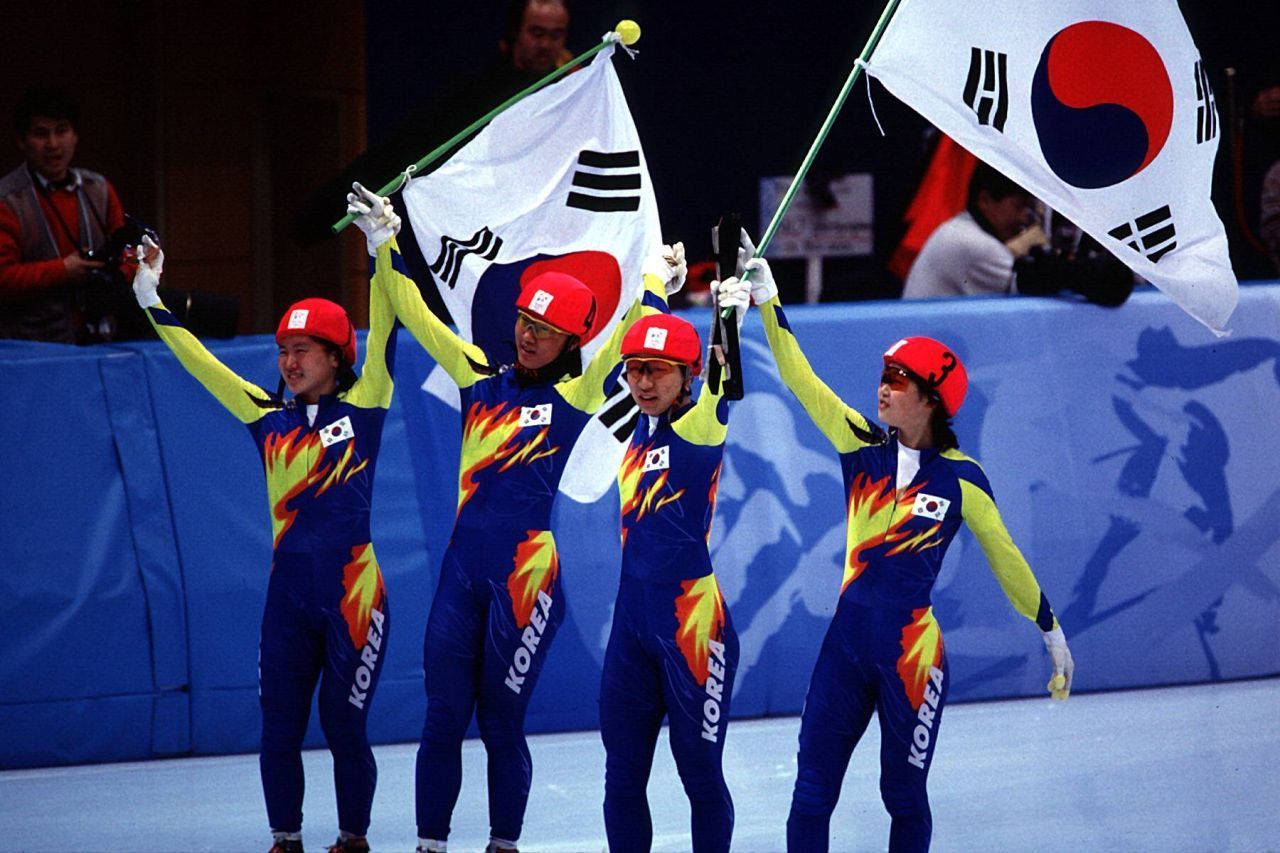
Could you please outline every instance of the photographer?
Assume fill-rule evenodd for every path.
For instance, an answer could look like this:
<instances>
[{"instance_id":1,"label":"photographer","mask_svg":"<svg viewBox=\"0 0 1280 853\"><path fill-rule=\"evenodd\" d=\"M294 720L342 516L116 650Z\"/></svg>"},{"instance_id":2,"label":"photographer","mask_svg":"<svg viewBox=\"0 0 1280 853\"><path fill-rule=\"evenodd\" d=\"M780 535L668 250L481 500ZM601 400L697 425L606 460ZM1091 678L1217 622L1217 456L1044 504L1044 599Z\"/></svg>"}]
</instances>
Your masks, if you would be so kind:
<instances>
[{"instance_id":1,"label":"photographer","mask_svg":"<svg viewBox=\"0 0 1280 853\"><path fill-rule=\"evenodd\" d=\"M902 293L903 299L914 299L953 296L1016 293L1014 264L1016 259L1027 254L1032 246L1048 243L1047 235L1034 221L1033 198L1027 191L985 163L978 161L969 184L966 209L940 225L929 237L911 268Z\"/></svg>"},{"instance_id":2,"label":"photographer","mask_svg":"<svg viewBox=\"0 0 1280 853\"><path fill-rule=\"evenodd\" d=\"M915 299L969 295L1068 295L1110 308L1125 303L1134 286L1133 274L1105 248L1061 216L1044 223L1038 222L1034 198L1026 190L984 162L978 162L969 183L966 209L940 225L927 239L904 284L903 299Z\"/></svg>"},{"instance_id":3,"label":"photographer","mask_svg":"<svg viewBox=\"0 0 1280 853\"><path fill-rule=\"evenodd\" d=\"M69 96L57 90L32 90L23 96L13 113L16 142L26 161L0 180L0 337L85 344L113 338L116 323L110 309L113 290L126 289L133 273L134 263L121 264L123 244L113 253L108 245L109 237L121 231L127 219L112 184L100 174L71 166L77 143L78 108Z\"/></svg>"}]
</instances>

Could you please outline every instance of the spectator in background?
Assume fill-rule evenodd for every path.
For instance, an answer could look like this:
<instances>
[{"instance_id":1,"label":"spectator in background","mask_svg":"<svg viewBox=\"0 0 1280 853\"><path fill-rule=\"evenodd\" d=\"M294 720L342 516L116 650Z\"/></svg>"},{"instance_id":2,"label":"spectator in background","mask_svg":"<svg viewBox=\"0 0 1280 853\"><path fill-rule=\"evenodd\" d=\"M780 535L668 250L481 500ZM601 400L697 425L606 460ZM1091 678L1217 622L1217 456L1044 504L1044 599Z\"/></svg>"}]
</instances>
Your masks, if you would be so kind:
<instances>
[{"instance_id":1,"label":"spectator in background","mask_svg":"<svg viewBox=\"0 0 1280 853\"><path fill-rule=\"evenodd\" d=\"M573 58L565 49L570 18L567 0L512 0L508 3L506 36L499 44L499 54L509 57L511 68L517 72L544 75Z\"/></svg>"},{"instance_id":2,"label":"spectator in background","mask_svg":"<svg viewBox=\"0 0 1280 853\"><path fill-rule=\"evenodd\" d=\"M1280 275L1280 159L1269 166L1262 181L1260 201L1259 235L1267 247L1276 272ZM1280 85L1271 85L1259 90L1251 105L1251 115L1261 123L1263 133L1272 132L1280 125ZM1280 152L1273 149L1272 154L1280 154Z\"/></svg>"},{"instance_id":3,"label":"spectator in background","mask_svg":"<svg viewBox=\"0 0 1280 853\"><path fill-rule=\"evenodd\" d=\"M345 196L353 182L380 189L397 174L487 112L573 58L565 47L570 19L569 0L510 0L506 15L506 30L494 53L479 72L461 76L436 88L431 95L410 109L384 140L372 146L312 194L298 211L293 224L293 236L300 245L312 245L330 236L330 226L343 215ZM432 309L447 318L438 300L430 302ZM423 270L413 270L418 281L429 281ZM398 210L405 210L398 198L392 198Z\"/></svg>"},{"instance_id":4,"label":"spectator in background","mask_svg":"<svg viewBox=\"0 0 1280 853\"><path fill-rule=\"evenodd\" d=\"M0 181L0 337L82 344L100 339L99 330L88 328L82 302L88 288L107 286L92 279L105 268L103 261L90 259L88 253L104 246L110 234L125 224L124 212L112 184L99 173L71 166L78 141L79 110L72 98L63 91L45 89L26 92L15 109L13 123L18 148L25 161Z\"/></svg>"},{"instance_id":5,"label":"spectator in background","mask_svg":"<svg viewBox=\"0 0 1280 853\"><path fill-rule=\"evenodd\" d=\"M1261 196L1261 208L1259 226L1261 236L1268 247L1278 275L1280 275L1280 160L1276 160L1269 169L1263 181Z\"/></svg>"},{"instance_id":6,"label":"spectator in background","mask_svg":"<svg viewBox=\"0 0 1280 853\"><path fill-rule=\"evenodd\" d=\"M1256 95L1251 105L1251 112L1254 117L1261 120L1273 122L1280 121L1280 84L1263 87Z\"/></svg>"},{"instance_id":7,"label":"spectator in background","mask_svg":"<svg viewBox=\"0 0 1280 853\"><path fill-rule=\"evenodd\" d=\"M950 296L1015 293L1015 259L1028 254L1032 247L1048 245L1048 238L1042 228L1033 222L1033 197L1024 189L988 165L979 162L969 183L966 209L940 225L928 238L907 277L902 295L905 300Z\"/></svg>"},{"instance_id":8,"label":"spectator in background","mask_svg":"<svg viewBox=\"0 0 1280 853\"><path fill-rule=\"evenodd\" d=\"M1100 244L1064 218L1056 217L1051 239L1033 207L1034 198L1022 188L986 164L978 162L969 183L966 209L937 227L925 243L909 272L902 295L906 299L989 294L1052 296L1063 294L1107 307L1117 307L1126 301L1134 288L1134 276L1128 268ZM1045 210L1045 224L1054 212Z\"/></svg>"}]
</instances>

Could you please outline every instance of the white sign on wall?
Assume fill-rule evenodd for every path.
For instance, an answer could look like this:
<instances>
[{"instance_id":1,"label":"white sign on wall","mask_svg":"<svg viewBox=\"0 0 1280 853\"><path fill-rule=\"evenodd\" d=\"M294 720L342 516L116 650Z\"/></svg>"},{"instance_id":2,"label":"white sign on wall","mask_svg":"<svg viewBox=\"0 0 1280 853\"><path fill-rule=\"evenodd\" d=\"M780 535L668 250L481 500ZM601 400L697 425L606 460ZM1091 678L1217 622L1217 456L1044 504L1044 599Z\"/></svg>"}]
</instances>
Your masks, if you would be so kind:
<instances>
[{"instance_id":1,"label":"white sign on wall","mask_svg":"<svg viewBox=\"0 0 1280 853\"><path fill-rule=\"evenodd\" d=\"M806 179L796 194L766 252L766 256L772 259L866 256L873 253L873 181L870 173L840 175L828 184L830 194L811 192L812 177ZM759 188L761 223L770 222L792 180L791 176L761 177ZM824 199L835 203L833 207L823 204Z\"/></svg>"}]
</instances>

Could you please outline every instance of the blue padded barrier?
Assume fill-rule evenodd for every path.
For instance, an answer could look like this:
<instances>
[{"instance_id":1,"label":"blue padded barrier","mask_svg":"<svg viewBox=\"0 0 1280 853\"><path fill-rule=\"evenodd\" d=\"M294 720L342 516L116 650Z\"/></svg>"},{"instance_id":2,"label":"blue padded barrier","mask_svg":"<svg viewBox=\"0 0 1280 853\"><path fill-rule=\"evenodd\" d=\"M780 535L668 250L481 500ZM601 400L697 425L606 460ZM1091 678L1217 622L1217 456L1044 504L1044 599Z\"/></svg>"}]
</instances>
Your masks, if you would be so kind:
<instances>
[{"instance_id":1,"label":"blue padded barrier","mask_svg":"<svg viewBox=\"0 0 1280 853\"><path fill-rule=\"evenodd\" d=\"M156 755L184 753L190 749L190 715L187 682L188 659L185 592L163 468L153 464L134 464L133 460L154 459L159 452L158 437L143 360L134 353L118 353L101 359L99 363L106 400L108 424L115 444L138 571L138 579L147 605L149 642L156 706L152 736Z\"/></svg>"},{"instance_id":2,"label":"blue padded barrier","mask_svg":"<svg viewBox=\"0 0 1280 853\"><path fill-rule=\"evenodd\" d=\"M1280 466L1273 439L1280 422L1280 284L1243 286L1231 337L1218 340L1157 293L1140 291L1118 311L1052 300L999 299L793 307L787 318L817 371L848 403L871 412L882 350L903 334L928 334L951 343L970 368L970 395L956 423L962 449L984 463L1003 515L1065 626L1077 663L1077 691L1267 676L1280 672ZM0 375L11 413L0 425L6 476L0 484L0 615L10 629L0 647L0 767L255 750L258 735L256 647L270 559L268 515L260 459L245 431L156 342L79 349L0 341ZM796 713L839 588L844 546L843 498L836 456L777 378L758 319L749 316L743 335L748 398L734 405L712 539L714 564L743 643L734 716ZM421 684L422 636L457 497L458 413L421 388L434 366L409 335L398 343L396 397L386 423L374 505L374 544L386 578L393 622L370 729L375 742L416 740L426 706ZM591 727L598 723L596 695L618 573L617 494L585 506L562 497L553 517L569 610L528 713L530 731ZM1042 695L1049 667L1035 628L1010 608L973 538L964 532L953 545L933 597L952 665L952 701ZM211 343L213 352L244 377L275 386L274 343L256 337ZM707 312L688 313L701 329L710 321ZM308 744L323 743L315 725Z\"/></svg>"},{"instance_id":3,"label":"blue padded barrier","mask_svg":"<svg viewBox=\"0 0 1280 853\"><path fill-rule=\"evenodd\" d=\"M0 574L0 611L7 629L0 645L0 765L17 766L99 760L187 750L185 712L179 729L173 729L169 713L160 714L167 731L154 732L158 697L185 680L186 652L180 648L178 668L166 651L153 657L154 644L186 641L181 619L174 619L175 585L161 579L152 560L164 550L162 531L138 549L129 504L130 487L153 494L159 484L161 525L170 525L151 437L149 449L145 425L131 424L122 446L142 445L150 468L126 482L110 421L105 376L119 376L115 366L104 371L104 352L77 351L54 344L5 344L0 349L0 382L9 410L0 423L4 476L0 491L0 547L6 570ZM149 603L147 575L152 575L154 600Z\"/></svg>"}]
</instances>

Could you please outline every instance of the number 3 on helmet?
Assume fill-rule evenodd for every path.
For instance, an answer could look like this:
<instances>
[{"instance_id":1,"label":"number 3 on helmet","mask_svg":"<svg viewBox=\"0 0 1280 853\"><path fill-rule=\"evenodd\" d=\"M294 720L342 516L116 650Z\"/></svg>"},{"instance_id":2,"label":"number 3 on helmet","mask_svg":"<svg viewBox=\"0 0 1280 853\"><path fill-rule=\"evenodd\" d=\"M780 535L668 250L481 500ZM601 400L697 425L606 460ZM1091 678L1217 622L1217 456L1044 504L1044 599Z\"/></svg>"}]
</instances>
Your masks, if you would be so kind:
<instances>
[{"instance_id":1,"label":"number 3 on helmet","mask_svg":"<svg viewBox=\"0 0 1280 853\"><path fill-rule=\"evenodd\" d=\"M883 357L885 365L895 364L905 368L917 377L938 396L948 417L953 417L962 405L967 391L968 382L966 369L957 355L942 343L929 337L916 336L901 339L886 350Z\"/></svg>"}]
</instances>

